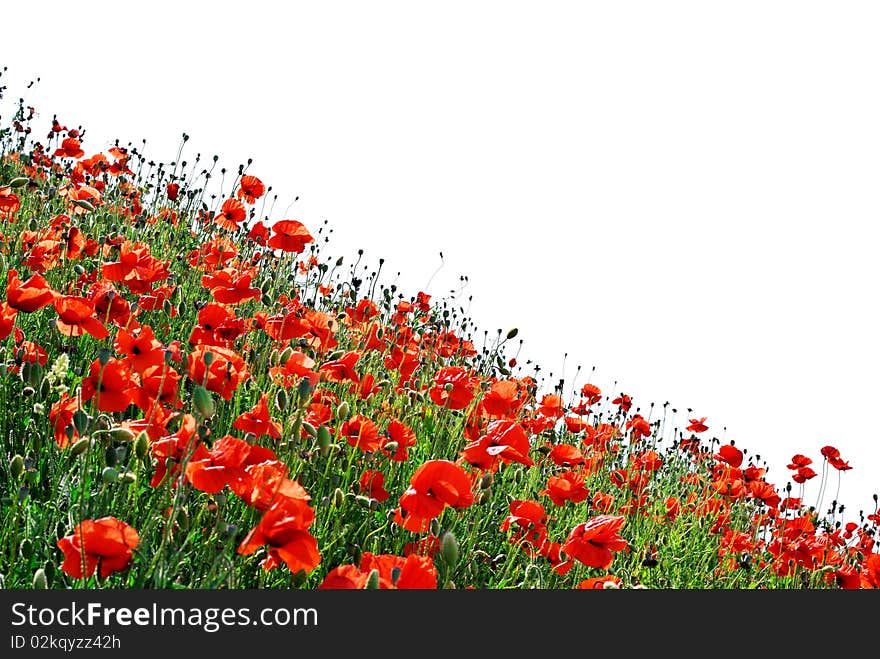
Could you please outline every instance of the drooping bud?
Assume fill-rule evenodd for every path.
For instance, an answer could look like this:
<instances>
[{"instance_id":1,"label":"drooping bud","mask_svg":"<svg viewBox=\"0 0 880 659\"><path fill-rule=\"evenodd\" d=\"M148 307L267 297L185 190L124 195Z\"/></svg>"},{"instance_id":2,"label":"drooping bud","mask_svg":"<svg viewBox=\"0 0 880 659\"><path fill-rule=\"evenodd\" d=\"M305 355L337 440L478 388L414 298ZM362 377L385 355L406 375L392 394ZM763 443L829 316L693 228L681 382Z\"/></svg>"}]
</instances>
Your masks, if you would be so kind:
<instances>
[{"instance_id":1,"label":"drooping bud","mask_svg":"<svg viewBox=\"0 0 880 659\"><path fill-rule=\"evenodd\" d=\"M193 402L196 409L203 418L208 418L212 417L215 411L215 407L213 399L210 393L203 386L195 386L193 393ZM206 353L206 358L209 353Z\"/></svg>"},{"instance_id":2,"label":"drooping bud","mask_svg":"<svg viewBox=\"0 0 880 659\"><path fill-rule=\"evenodd\" d=\"M103 483L108 484L114 483L118 480L119 472L114 468L109 466L104 468L101 475L101 479Z\"/></svg>"},{"instance_id":3,"label":"drooping bud","mask_svg":"<svg viewBox=\"0 0 880 659\"><path fill-rule=\"evenodd\" d=\"M89 437L85 437L78 440L70 446L70 457L75 457L86 451L89 447L91 441Z\"/></svg>"},{"instance_id":4,"label":"drooping bud","mask_svg":"<svg viewBox=\"0 0 880 659\"><path fill-rule=\"evenodd\" d=\"M351 411L350 406L347 401L343 401L336 409L336 419L341 422L345 422L349 419L351 415Z\"/></svg>"}]
</instances>

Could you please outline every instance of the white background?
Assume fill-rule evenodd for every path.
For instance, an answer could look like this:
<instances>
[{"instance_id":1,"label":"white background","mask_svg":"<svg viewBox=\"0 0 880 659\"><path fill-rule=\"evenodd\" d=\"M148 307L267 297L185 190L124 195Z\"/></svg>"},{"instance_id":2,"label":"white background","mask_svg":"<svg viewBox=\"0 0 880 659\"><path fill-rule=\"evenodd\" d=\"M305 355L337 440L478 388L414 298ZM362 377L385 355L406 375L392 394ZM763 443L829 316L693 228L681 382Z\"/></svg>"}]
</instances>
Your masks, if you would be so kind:
<instances>
[{"instance_id":1,"label":"white background","mask_svg":"<svg viewBox=\"0 0 880 659\"><path fill-rule=\"evenodd\" d=\"M445 263L427 291L439 298L470 277L462 296L481 330L518 327L525 342L519 362L532 359L560 378L565 351L567 382L580 386L587 375L607 393L628 392L645 412L652 401L707 416L710 432L770 461L769 481L784 486L790 455L802 452L821 464L820 446L834 444L855 469L844 474L841 496L851 519L859 509L872 510L880 472L877 221L880 168L880 47L877 2L503 2L264 3L255 2L17 3L4 7L1 53L11 97L24 89L14 81L43 78L32 96L47 128L54 112L64 124L87 127L86 154L108 147L112 138L146 143L148 156L173 161L182 131L192 135L186 153L217 154L230 169L252 156L252 168L279 196L274 219L300 219L314 230L326 218L335 232L330 253L350 258L361 247L370 263L386 258L386 270L409 295L425 287L444 253ZM818 478L807 487L806 502L816 503Z\"/></svg>"}]
</instances>

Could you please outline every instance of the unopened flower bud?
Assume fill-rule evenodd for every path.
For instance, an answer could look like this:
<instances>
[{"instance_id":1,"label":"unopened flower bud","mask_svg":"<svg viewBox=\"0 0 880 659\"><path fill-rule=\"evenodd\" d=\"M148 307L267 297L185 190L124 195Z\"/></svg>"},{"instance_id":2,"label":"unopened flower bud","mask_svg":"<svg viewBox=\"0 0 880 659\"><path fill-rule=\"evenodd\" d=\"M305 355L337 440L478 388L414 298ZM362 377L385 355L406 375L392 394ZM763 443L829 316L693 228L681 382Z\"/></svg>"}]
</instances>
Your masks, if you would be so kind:
<instances>
[{"instance_id":1,"label":"unopened flower bud","mask_svg":"<svg viewBox=\"0 0 880 659\"><path fill-rule=\"evenodd\" d=\"M365 587L366 590L375 590L379 589L380 574L378 569L373 569L370 573L366 582Z\"/></svg>"},{"instance_id":2,"label":"unopened flower bud","mask_svg":"<svg viewBox=\"0 0 880 659\"><path fill-rule=\"evenodd\" d=\"M91 441L89 437L85 437L78 440L70 446L70 456L74 457L86 451L89 447Z\"/></svg>"},{"instance_id":3,"label":"unopened flower bud","mask_svg":"<svg viewBox=\"0 0 880 659\"><path fill-rule=\"evenodd\" d=\"M289 401L287 393L285 389L280 389L276 394L275 399L275 403L276 407L280 412L284 412L287 410Z\"/></svg>"},{"instance_id":4,"label":"unopened flower bud","mask_svg":"<svg viewBox=\"0 0 880 659\"><path fill-rule=\"evenodd\" d=\"M109 466L104 468L101 475L101 479L103 483L108 484L114 483L118 480L119 472L114 468Z\"/></svg>"},{"instance_id":5,"label":"unopened flower bud","mask_svg":"<svg viewBox=\"0 0 880 659\"><path fill-rule=\"evenodd\" d=\"M210 393L203 386L196 386L193 392L193 402L196 409L203 418L208 418L212 417L215 411L215 407L213 399Z\"/></svg>"},{"instance_id":6,"label":"unopened flower bud","mask_svg":"<svg viewBox=\"0 0 880 659\"><path fill-rule=\"evenodd\" d=\"M135 454L140 460L144 460L149 451L150 445L150 441L148 433L145 431L141 431L138 435L134 442Z\"/></svg>"},{"instance_id":7,"label":"unopened flower bud","mask_svg":"<svg viewBox=\"0 0 880 659\"><path fill-rule=\"evenodd\" d=\"M34 574L32 583L33 589L38 590L44 590L48 589L48 582L45 570L42 568L38 568Z\"/></svg>"},{"instance_id":8,"label":"unopened flower bud","mask_svg":"<svg viewBox=\"0 0 880 659\"><path fill-rule=\"evenodd\" d=\"M17 454L10 460L10 471L14 479L20 478L24 470L24 461L22 455Z\"/></svg>"},{"instance_id":9,"label":"unopened flower bud","mask_svg":"<svg viewBox=\"0 0 880 659\"><path fill-rule=\"evenodd\" d=\"M347 401L343 401L337 408L336 413L336 419L342 422L346 421L350 418L351 412L350 406Z\"/></svg>"},{"instance_id":10,"label":"unopened flower bud","mask_svg":"<svg viewBox=\"0 0 880 659\"><path fill-rule=\"evenodd\" d=\"M458 541L455 536L451 531L447 531L443 536L441 543L441 547L440 552L443 559L447 566L451 568L455 567L459 559L460 553Z\"/></svg>"}]
</instances>

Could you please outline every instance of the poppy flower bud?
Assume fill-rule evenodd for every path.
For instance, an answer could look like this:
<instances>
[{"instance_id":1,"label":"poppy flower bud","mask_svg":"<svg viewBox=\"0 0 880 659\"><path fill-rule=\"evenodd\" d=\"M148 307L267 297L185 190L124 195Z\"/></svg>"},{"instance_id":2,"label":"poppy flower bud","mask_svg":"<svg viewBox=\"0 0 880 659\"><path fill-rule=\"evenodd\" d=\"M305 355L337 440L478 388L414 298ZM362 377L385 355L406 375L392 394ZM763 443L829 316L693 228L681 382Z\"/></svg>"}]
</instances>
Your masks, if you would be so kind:
<instances>
[{"instance_id":1,"label":"poppy flower bud","mask_svg":"<svg viewBox=\"0 0 880 659\"><path fill-rule=\"evenodd\" d=\"M45 570L42 568L38 568L35 572L33 578L32 585L33 589L38 590L44 590L48 589L48 582Z\"/></svg>"},{"instance_id":2,"label":"poppy flower bud","mask_svg":"<svg viewBox=\"0 0 880 659\"><path fill-rule=\"evenodd\" d=\"M331 436L327 427L322 425L317 429L317 439L321 455L325 457L329 454L331 443Z\"/></svg>"},{"instance_id":3,"label":"poppy flower bud","mask_svg":"<svg viewBox=\"0 0 880 659\"><path fill-rule=\"evenodd\" d=\"M134 444L135 454L140 460L144 460L149 451L150 445L149 434L145 431L141 431L135 440Z\"/></svg>"},{"instance_id":4,"label":"poppy flower bud","mask_svg":"<svg viewBox=\"0 0 880 659\"><path fill-rule=\"evenodd\" d=\"M441 547L440 552L441 556L448 567L454 568L458 561L460 556L459 544L453 532L447 531L443 536L441 543Z\"/></svg>"},{"instance_id":5,"label":"poppy flower bud","mask_svg":"<svg viewBox=\"0 0 880 659\"><path fill-rule=\"evenodd\" d=\"M303 421L301 425L302 429L309 435L314 438L317 437L317 431L315 427L309 422Z\"/></svg>"},{"instance_id":6,"label":"poppy flower bud","mask_svg":"<svg viewBox=\"0 0 880 659\"><path fill-rule=\"evenodd\" d=\"M93 212L95 210L95 206L87 200L83 199L78 199L73 202L74 205L84 209L89 212Z\"/></svg>"},{"instance_id":7,"label":"poppy flower bud","mask_svg":"<svg viewBox=\"0 0 880 659\"><path fill-rule=\"evenodd\" d=\"M327 360L329 362L335 361L341 358L345 354L344 350L336 350L328 355Z\"/></svg>"},{"instance_id":8,"label":"poppy flower bud","mask_svg":"<svg viewBox=\"0 0 880 659\"><path fill-rule=\"evenodd\" d=\"M507 332L506 339L508 340L512 339L518 335L518 328L513 328Z\"/></svg>"},{"instance_id":9,"label":"poppy flower bud","mask_svg":"<svg viewBox=\"0 0 880 659\"><path fill-rule=\"evenodd\" d=\"M279 358L279 362L282 366L289 360L293 353L293 347L288 346L280 353Z\"/></svg>"},{"instance_id":10,"label":"poppy flower bud","mask_svg":"<svg viewBox=\"0 0 880 659\"><path fill-rule=\"evenodd\" d=\"M193 392L193 402L196 409L203 418L208 418L212 417L215 411L215 406L211 395L203 386L196 386Z\"/></svg>"},{"instance_id":11,"label":"poppy flower bud","mask_svg":"<svg viewBox=\"0 0 880 659\"><path fill-rule=\"evenodd\" d=\"M441 530L440 521L436 518L432 518L429 525L429 530L430 534L436 537L440 535Z\"/></svg>"},{"instance_id":12,"label":"poppy flower bud","mask_svg":"<svg viewBox=\"0 0 880 659\"><path fill-rule=\"evenodd\" d=\"M392 454L396 453L399 447L399 443L394 441L390 441L383 445L382 448L386 453Z\"/></svg>"},{"instance_id":13,"label":"poppy flower bud","mask_svg":"<svg viewBox=\"0 0 880 659\"><path fill-rule=\"evenodd\" d=\"M342 422L346 421L350 418L351 414L351 410L349 405L347 401L343 401L336 409L336 419Z\"/></svg>"},{"instance_id":14,"label":"poppy flower bud","mask_svg":"<svg viewBox=\"0 0 880 659\"><path fill-rule=\"evenodd\" d=\"M341 489L337 487L333 493L332 502L334 507L339 508L344 504L345 500L345 494Z\"/></svg>"},{"instance_id":15,"label":"poppy flower bud","mask_svg":"<svg viewBox=\"0 0 880 659\"><path fill-rule=\"evenodd\" d=\"M275 399L275 403L276 407L280 412L284 412L287 409L289 402L286 390L281 388L277 393Z\"/></svg>"},{"instance_id":16,"label":"poppy flower bud","mask_svg":"<svg viewBox=\"0 0 880 659\"><path fill-rule=\"evenodd\" d=\"M25 397L32 397L35 393L35 389L31 386L25 386L22 391L22 395Z\"/></svg>"},{"instance_id":17,"label":"poppy flower bud","mask_svg":"<svg viewBox=\"0 0 880 659\"><path fill-rule=\"evenodd\" d=\"M25 558L30 558L33 554L33 542L28 538L24 538L21 542L19 546L19 553Z\"/></svg>"},{"instance_id":18,"label":"poppy flower bud","mask_svg":"<svg viewBox=\"0 0 880 659\"><path fill-rule=\"evenodd\" d=\"M480 505L484 504L489 500L490 496L490 490L484 490L477 493L474 499L475 504Z\"/></svg>"},{"instance_id":19,"label":"poppy flower bud","mask_svg":"<svg viewBox=\"0 0 880 659\"><path fill-rule=\"evenodd\" d=\"M87 413L83 409L78 409L73 415L73 426L79 434L84 434L88 429L90 419Z\"/></svg>"},{"instance_id":20,"label":"poppy flower bud","mask_svg":"<svg viewBox=\"0 0 880 659\"><path fill-rule=\"evenodd\" d=\"M280 363L280 353L276 347L270 352L269 359L269 366L278 366Z\"/></svg>"},{"instance_id":21,"label":"poppy flower bud","mask_svg":"<svg viewBox=\"0 0 880 659\"><path fill-rule=\"evenodd\" d=\"M86 437L80 439L70 446L70 456L74 457L84 452L88 449L91 442L90 438Z\"/></svg>"},{"instance_id":22,"label":"poppy flower bud","mask_svg":"<svg viewBox=\"0 0 880 659\"><path fill-rule=\"evenodd\" d=\"M363 508L368 509L370 508L370 497L362 495L357 495L355 498L356 503Z\"/></svg>"},{"instance_id":23,"label":"poppy flower bud","mask_svg":"<svg viewBox=\"0 0 880 659\"><path fill-rule=\"evenodd\" d=\"M364 589L367 590L375 590L379 589L380 579L380 574L378 569L373 569L370 573L366 582Z\"/></svg>"},{"instance_id":24,"label":"poppy flower bud","mask_svg":"<svg viewBox=\"0 0 880 659\"><path fill-rule=\"evenodd\" d=\"M109 466L104 468L101 475L101 479L103 483L108 484L114 483L118 480L119 472L114 468Z\"/></svg>"},{"instance_id":25,"label":"poppy flower bud","mask_svg":"<svg viewBox=\"0 0 880 659\"><path fill-rule=\"evenodd\" d=\"M205 366L208 367L213 363L214 355L211 351L205 351L202 356Z\"/></svg>"},{"instance_id":26,"label":"poppy flower bud","mask_svg":"<svg viewBox=\"0 0 880 659\"><path fill-rule=\"evenodd\" d=\"M112 440L116 441L129 443L134 441L135 435L130 429L120 426L109 429L109 434Z\"/></svg>"},{"instance_id":27,"label":"poppy flower bud","mask_svg":"<svg viewBox=\"0 0 880 659\"><path fill-rule=\"evenodd\" d=\"M494 477L492 472L485 472L481 477L479 481L479 486L481 490L485 490L490 488L494 481Z\"/></svg>"},{"instance_id":28,"label":"poppy flower bud","mask_svg":"<svg viewBox=\"0 0 880 659\"><path fill-rule=\"evenodd\" d=\"M9 465L12 476L16 479L20 477L24 471L24 461L22 455L16 454L11 460Z\"/></svg>"},{"instance_id":29,"label":"poppy flower bud","mask_svg":"<svg viewBox=\"0 0 880 659\"><path fill-rule=\"evenodd\" d=\"M136 477L135 473L129 470L126 470L120 474L118 480L120 483L129 484L134 484L136 481Z\"/></svg>"},{"instance_id":30,"label":"poppy flower bud","mask_svg":"<svg viewBox=\"0 0 880 659\"><path fill-rule=\"evenodd\" d=\"M310 378L304 377L299 383L297 389L297 394L300 402L305 402L311 394L312 388Z\"/></svg>"},{"instance_id":31,"label":"poppy flower bud","mask_svg":"<svg viewBox=\"0 0 880 659\"><path fill-rule=\"evenodd\" d=\"M163 311L167 316L171 317L176 314L174 314L175 309L171 301L166 298L163 302Z\"/></svg>"},{"instance_id":32,"label":"poppy flower bud","mask_svg":"<svg viewBox=\"0 0 880 659\"><path fill-rule=\"evenodd\" d=\"M110 350L106 348L100 348L98 351L97 358L99 362L100 366L105 367L110 360L112 355Z\"/></svg>"},{"instance_id":33,"label":"poppy flower bud","mask_svg":"<svg viewBox=\"0 0 880 659\"><path fill-rule=\"evenodd\" d=\"M9 181L8 186L11 188L18 188L26 186L31 180L27 177L15 177Z\"/></svg>"}]
</instances>

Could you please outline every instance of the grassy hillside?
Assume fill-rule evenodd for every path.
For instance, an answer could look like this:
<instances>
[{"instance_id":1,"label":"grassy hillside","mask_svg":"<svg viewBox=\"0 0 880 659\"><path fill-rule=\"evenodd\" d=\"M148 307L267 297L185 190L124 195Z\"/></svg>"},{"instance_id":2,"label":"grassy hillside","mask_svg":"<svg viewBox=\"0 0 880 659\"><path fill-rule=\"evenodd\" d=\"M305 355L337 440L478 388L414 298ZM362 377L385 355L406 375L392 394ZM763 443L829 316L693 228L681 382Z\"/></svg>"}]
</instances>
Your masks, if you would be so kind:
<instances>
[{"instance_id":1,"label":"grassy hillside","mask_svg":"<svg viewBox=\"0 0 880 659\"><path fill-rule=\"evenodd\" d=\"M834 447L815 447L815 457L792 456L792 484L769 483L747 447L720 442L704 420L640 401L636 392L605 391L592 382L542 391L534 371L522 370L516 330L488 332L474 326L455 301L384 284L380 265L363 264L361 255L326 254L326 227L305 227L294 218L275 216L271 190L244 165L231 169L186 153L186 135L173 162L148 161L130 143L96 154L79 128L37 120L25 103L3 122L0 167L0 349L6 368L0 370L0 575L5 588L598 588L867 588L880 586L877 513L851 521L832 494L849 465Z\"/></svg>"}]
</instances>

